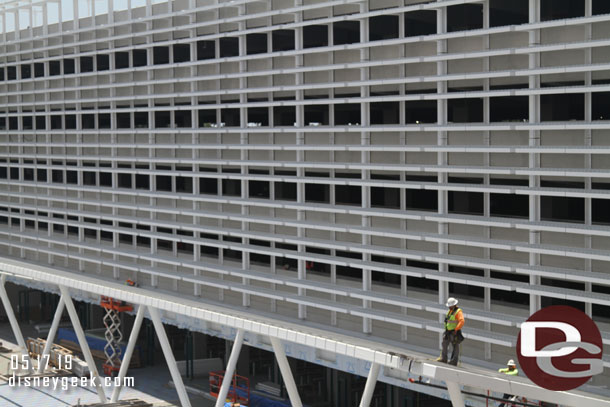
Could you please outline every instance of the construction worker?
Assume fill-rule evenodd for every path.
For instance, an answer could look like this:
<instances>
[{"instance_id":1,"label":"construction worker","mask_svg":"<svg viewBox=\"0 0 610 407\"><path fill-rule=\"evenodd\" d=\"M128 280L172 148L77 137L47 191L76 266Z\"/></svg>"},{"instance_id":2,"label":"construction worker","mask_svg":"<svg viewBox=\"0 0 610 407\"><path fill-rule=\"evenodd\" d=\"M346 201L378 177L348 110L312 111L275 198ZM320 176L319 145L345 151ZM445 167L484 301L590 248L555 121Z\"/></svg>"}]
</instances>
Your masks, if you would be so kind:
<instances>
[{"instance_id":1,"label":"construction worker","mask_svg":"<svg viewBox=\"0 0 610 407\"><path fill-rule=\"evenodd\" d=\"M460 343L464 340L461 330L465 322L462 311L457 305L458 304L458 300L452 297L447 300L446 305L448 308L444 323L445 331L443 336L441 356L436 360L445 363L449 362L452 365L457 366L460 350ZM448 350L450 343L452 346L452 352L450 360L448 362Z\"/></svg>"},{"instance_id":2,"label":"construction worker","mask_svg":"<svg viewBox=\"0 0 610 407\"><path fill-rule=\"evenodd\" d=\"M497 371L511 376L517 376L518 374L518 370L514 361L512 359L507 362L507 367L505 368L501 368ZM515 397L515 396L506 393L503 395L503 399L509 401L514 401ZM504 407L506 403L502 403L498 406L500 407Z\"/></svg>"}]
</instances>

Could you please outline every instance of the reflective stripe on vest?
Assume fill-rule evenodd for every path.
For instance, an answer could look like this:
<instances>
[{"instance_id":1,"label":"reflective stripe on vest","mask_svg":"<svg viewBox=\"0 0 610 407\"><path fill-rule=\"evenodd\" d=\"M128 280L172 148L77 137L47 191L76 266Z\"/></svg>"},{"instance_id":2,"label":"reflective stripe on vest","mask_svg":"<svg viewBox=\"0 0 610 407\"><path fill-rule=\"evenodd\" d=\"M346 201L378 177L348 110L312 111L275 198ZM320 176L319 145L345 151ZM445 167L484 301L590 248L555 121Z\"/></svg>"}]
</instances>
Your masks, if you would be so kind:
<instances>
[{"instance_id":1,"label":"reflective stripe on vest","mask_svg":"<svg viewBox=\"0 0 610 407\"><path fill-rule=\"evenodd\" d=\"M512 371L507 368L502 368L504 369L499 369L500 374L501 373L504 373L508 375L515 376L519 375L518 374L518 369L513 369Z\"/></svg>"},{"instance_id":2,"label":"reflective stripe on vest","mask_svg":"<svg viewBox=\"0 0 610 407\"><path fill-rule=\"evenodd\" d=\"M448 312L445 319L445 329L448 330L455 330L458 324L458 320L457 322L456 317L457 314L460 310L461 309L456 307L455 312L449 311Z\"/></svg>"}]
</instances>

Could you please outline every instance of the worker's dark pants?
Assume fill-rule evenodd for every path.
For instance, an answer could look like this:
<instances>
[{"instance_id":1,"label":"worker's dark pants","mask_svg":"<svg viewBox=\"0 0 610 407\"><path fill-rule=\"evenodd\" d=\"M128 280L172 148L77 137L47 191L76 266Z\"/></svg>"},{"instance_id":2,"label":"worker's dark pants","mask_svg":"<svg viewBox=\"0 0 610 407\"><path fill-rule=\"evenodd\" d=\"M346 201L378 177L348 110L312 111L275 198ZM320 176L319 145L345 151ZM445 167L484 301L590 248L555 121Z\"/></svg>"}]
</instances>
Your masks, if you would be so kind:
<instances>
[{"instance_id":1,"label":"worker's dark pants","mask_svg":"<svg viewBox=\"0 0 610 407\"><path fill-rule=\"evenodd\" d=\"M504 400L510 400L515 396L508 394L504 394L503 397ZM506 405L506 403L502 403L498 406L501 407L505 407Z\"/></svg>"},{"instance_id":2,"label":"worker's dark pants","mask_svg":"<svg viewBox=\"0 0 610 407\"><path fill-rule=\"evenodd\" d=\"M443 336L441 357L442 361L448 361L449 364L456 366L458 362L460 350L460 345L457 341L457 336L455 335L455 331L445 331ZM448 360L448 350L450 343L452 347L451 359Z\"/></svg>"}]
</instances>

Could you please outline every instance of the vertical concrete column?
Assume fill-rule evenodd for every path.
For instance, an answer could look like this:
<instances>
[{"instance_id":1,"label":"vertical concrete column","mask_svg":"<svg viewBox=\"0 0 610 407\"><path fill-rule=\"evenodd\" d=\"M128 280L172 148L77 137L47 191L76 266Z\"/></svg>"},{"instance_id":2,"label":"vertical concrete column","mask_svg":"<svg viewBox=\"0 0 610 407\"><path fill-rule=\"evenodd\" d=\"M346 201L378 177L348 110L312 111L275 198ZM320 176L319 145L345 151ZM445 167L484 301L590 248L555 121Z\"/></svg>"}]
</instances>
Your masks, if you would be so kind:
<instances>
[{"instance_id":1,"label":"vertical concrete column","mask_svg":"<svg viewBox=\"0 0 610 407\"><path fill-rule=\"evenodd\" d=\"M530 124L538 124L540 121L540 95L531 95L529 98L529 120ZM540 197L537 195L529 195L529 222L539 222L540 218ZM534 23L540 21L540 0L529 0L529 23ZM529 130L529 147L536 147L540 146L540 130ZM540 29L533 29L529 31L529 46L534 47L540 43ZM540 66L540 54L534 52L529 54L529 60L528 65L529 69L534 69ZM530 294L530 315L540 308L540 296L535 294ZM529 168L540 168L540 153L529 153ZM529 245L535 245L540 244L540 231L529 231ZM540 87L540 75L529 75L529 89L535 89ZM534 175L529 175L529 188L540 188L540 176ZM540 255L533 252L529 254L529 266L536 266L540 264ZM540 284L540 277L535 275L530 275L530 284L535 285Z\"/></svg>"},{"instance_id":2,"label":"vertical concrete column","mask_svg":"<svg viewBox=\"0 0 610 407\"><path fill-rule=\"evenodd\" d=\"M437 132L437 146L447 146L447 131L441 127L447 125L447 101L444 99L437 99L437 123L440 128ZM447 7L442 7L437 10L437 34L447 33ZM438 190L438 214L443 215L447 215L448 211L448 192L444 190ZM439 281L438 301L444 305L449 293L448 287L450 285L445 281ZM447 40L441 39L437 41L437 55L442 55L447 53ZM446 166L448 161L448 156L447 152L437 152L437 166ZM441 237L449 235L449 225L445 222L438 222L438 233ZM447 73L447 61L439 61L436 65L437 70L436 74L439 76ZM440 80L437 84L437 94L447 93L447 81ZM440 256L448 254L448 244L444 243L438 243L438 252ZM440 185L448 182L448 175L444 172L440 172L437 177L437 181ZM444 273L448 272L447 264L439 263L439 272ZM437 320L442 323L444 316L440 313ZM442 334L439 334L438 342L440 347L442 340Z\"/></svg>"},{"instance_id":3,"label":"vertical concrete column","mask_svg":"<svg viewBox=\"0 0 610 407\"><path fill-rule=\"evenodd\" d=\"M304 105L297 105L295 109L296 113L297 132L296 133L296 144L301 145L305 144L305 132L302 128L306 125L304 115ZM295 28L295 50L303 50L303 27L299 26ZM302 205L305 201L305 184L301 181L297 186L297 202ZM306 260L299 258L297 275L299 279L306 279L306 269L305 264ZM307 307L302 304L298 304L298 317L304 320L307 316ZM304 62L303 54L296 54L294 63L296 68L302 67ZM299 85L303 84L304 76L303 72L295 72L295 85ZM296 170L298 180L305 180L305 169L299 166ZM305 161L305 152L302 150L297 150L297 163L301 163ZM297 209L297 220L301 222L305 221L305 211L301 209ZM304 100L304 91L300 89L296 91L295 98L297 102ZM296 23L303 22L303 12L299 11L294 14ZM297 234L300 239L305 238L305 230L301 225L297 229ZM299 244L297 248L298 253L305 253L305 245ZM306 295L306 290L300 286L298 289L298 295ZM303 0L294 0L294 6L299 7L303 5Z\"/></svg>"},{"instance_id":4,"label":"vertical concrete column","mask_svg":"<svg viewBox=\"0 0 610 407\"><path fill-rule=\"evenodd\" d=\"M486 29L490 27L490 0L483 1L483 28ZM485 125L490 124L490 99L488 96L484 98L483 115ZM484 311L491 311L491 289L488 287L484 287ZM490 209L490 192L484 193L484 216L487 220L491 216ZM490 35L482 35L483 46L483 50L488 50L490 46ZM486 342L484 346L485 356L486 359L491 359L491 344ZM483 72L489 72L490 68L490 58L486 56L483 60ZM483 164L486 168L490 166L490 154L487 152L483 154ZM490 130L484 131L484 139L483 141L485 146L490 146ZM483 79L483 90L487 93L490 89L490 78ZM490 259L491 251L488 246L483 249L485 259ZM488 173L483 173L484 185L490 185L490 177ZM484 238L491 239L491 234L490 227L485 227L484 234ZM489 268L484 268L484 276L490 279L491 273ZM485 322L485 331L491 331L491 325L489 322Z\"/></svg>"},{"instance_id":5,"label":"vertical concrete column","mask_svg":"<svg viewBox=\"0 0 610 407\"><path fill-rule=\"evenodd\" d=\"M592 92L585 92L585 123L591 123L593 119L592 114ZM585 197L585 225L590 226L592 223L592 199L589 197ZM591 127L587 127L584 131L584 145L590 147L592 144L592 132ZM592 49L588 47L584 49L584 65L589 66L592 62ZM585 170L592 170L592 157L589 152L584 155L584 166ZM589 23L584 26L585 32L585 41L592 41L592 24ZM585 0L585 17L592 17L592 0ZM584 236L585 240L585 249L590 250L592 247L592 236L589 234ZM585 74L585 86L592 86L592 73L588 70ZM592 190L592 177L585 177L585 190ZM591 302L585 302L585 311L591 318L593 311ZM592 262L589 257L585 259L585 271L589 272L592 271ZM592 282L585 282L585 291L592 292Z\"/></svg>"},{"instance_id":6,"label":"vertical concrete column","mask_svg":"<svg viewBox=\"0 0 610 407\"><path fill-rule=\"evenodd\" d=\"M361 105L361 125L365 128L360 135L360 144L363 146L370 145L370 131L365 129L370 125L370 102L363 102ZM364 292L372 290L372 274L371 269L366 268L362 270L362 288ZM361 186L361 205L364 210L370 208L370 186ZM369 37L369 18L362 18L360 26L360 33L361 41L368 41ZM364 333L372 333L372 319L363 317L362 322L362 329ZM366 81L370 79L370 67L362 67L360 70L360 81ZM370 51L368 47L362 47L360 50L360 61L368 61L370 58ZM361 215L361 227L366 228L371 228L371 216L365 215ZM361 164L365 165L370 163L370 151L361 150ZM360 87L360 96L365 98L370 96L370 88L367 84ZM371 244L371 238L369 234L362 234L361 239L362 246L367 246ZM361 180L366 181L370 180L370 170L361 170ZM368 13L368 2L364 2L360 4L360 14ZM362 305L364 309L371 308L371 300L362 300ZM363 260L371 262L371 257L370 253L363 253Z\"/></svg>"}]
</instances>

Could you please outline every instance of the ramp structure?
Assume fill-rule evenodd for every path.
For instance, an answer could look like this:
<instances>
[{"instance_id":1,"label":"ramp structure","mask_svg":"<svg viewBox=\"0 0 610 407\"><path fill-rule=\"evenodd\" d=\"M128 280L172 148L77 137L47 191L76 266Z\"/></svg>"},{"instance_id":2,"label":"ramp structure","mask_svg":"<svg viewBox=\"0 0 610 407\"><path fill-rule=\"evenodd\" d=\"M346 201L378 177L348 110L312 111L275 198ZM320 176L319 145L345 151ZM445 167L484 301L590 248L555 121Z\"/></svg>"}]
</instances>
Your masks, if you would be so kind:
<instances>
[{"instance_id":1,"label":"ramp structure","mask_svg":"<svg viewBox=\"0 0 610 407\"><path fill-rule=\"evenodd\" d=\"M124 286L114 282L34 265L19 261L1 260L0 267L3 283L8 276L18 279L28 279L59 287L64 302L68 310L86 360L93 374L97 377L97 371L72 303L71 293L86 293L103 294L138 306L136 320L118 377L125 378L145 308L153 322L181 402L182 406L191 406L160 318L161 313L184 315L210 323L217 323L236 329L236 337L224 377L233 377L237 359L246 335L266 336L273 344L292 405L297 406L302 405L290 369L284 362L283 342L294 342L318 349L370 362L370 372L360 406L369 407L371 394L381 369L391 369L403 372L409 377L423 377L445 383L454 407L466 406L462 388L479 390L483 398L487 391L520 395L528 398L571 407L606 407L610 402L610 398L577 391L559 392L543 389L524 378L509 376L474 368L460 368L434 362L420 355L412 353L396 353L402 349L382 349L377 342L352 338L326 331L307 328L294 324L279 324L275 321L245 312L234 313L228 310L188 299L178 299L170 294L137 287ZM217 406L222 406L231 382L224 380L220 389ZM111 400L116 403L120 396L120 388L115 388ZM98 392L101 402L108 401L100 386ZM18 339L21 335L19 325L14 325L14 333ZM5 308L8 315L12 314L12 308ZM47 343L53 344L53 337L49 336ZM55 319L53 327L60 321ZM28 348L22 347L26 355Z\"/></svg>"}]
</instances>

